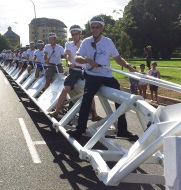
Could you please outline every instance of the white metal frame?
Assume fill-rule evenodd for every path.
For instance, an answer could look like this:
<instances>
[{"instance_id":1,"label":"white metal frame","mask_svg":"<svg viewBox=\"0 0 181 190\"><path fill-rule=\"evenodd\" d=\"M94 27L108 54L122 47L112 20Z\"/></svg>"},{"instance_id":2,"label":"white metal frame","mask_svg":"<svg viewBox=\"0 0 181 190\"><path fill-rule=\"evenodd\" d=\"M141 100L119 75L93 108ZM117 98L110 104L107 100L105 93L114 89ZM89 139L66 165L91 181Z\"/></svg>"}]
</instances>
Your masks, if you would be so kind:
<instances>
[{"instance_id":1,"label":"white metal frame","mask_svg":"<svg viewBox=\"0 0 181 190\"><path fill-rule=\"evenodd\" d=\"M139 183L165 184L165 177L162 175L156 175L132 173L132 171L144 163L149 164L164 164L164 155L159 151L163 146L163 141L165 137L174 136L179 136L181 132L181 118L180 116L181 104L177 104L168 106L158 106L157 109L145 102L141 96L131 94L104 86L100 88L97 94L104 110L106 111L107 117L96 123L89 126L86 132L90 135L90 139L84 146L80 145L77 141L69 136L66 132L68 123L72 120L79 111L81 105L82 95L74 105L64 116L59 122L54 118L52 118L47 115L47 111L53 108L44 109L44 102L38 102L38 100L31 96L30 97L39 107L52 122L54 129L61 132L64 136L79 153L80 159L89 161L95 171L95 173L100 181L101 181L106 185L117 186L120 182ZM143 130L143 134L139 138L128 150L118 144L113 140L104 137L105 135L110 128L115 123L119 116L131 110L135 111ZM180 85L179 85L158 79L153 79L150 77L141 75L137 73L129 73L112 69L112 71L152 84L177 91L181 91ZM120 104L120 106L117 110L113 112L110 107L108 99ZM98 150L93 148L98 141L104 145L108 150ZM84 85L84 81L79 80L76 85L76 86L82 93ZM114 161L116 164L112 169L107 165L106 161ZM151 126L147 129L147 124L149 120L151 122ZM59 75L58 80L65 80ZM57 82L52 84L53 85L58 86ZM61 87L60 91L61 91L63 83L59 86ZM24 91L29 95L28 90ZM40 98L45 95L41 94ZM57 100L58 96L54 99ZM103 68L111 70L105 67Z\"/></svg>"}]
</instances>

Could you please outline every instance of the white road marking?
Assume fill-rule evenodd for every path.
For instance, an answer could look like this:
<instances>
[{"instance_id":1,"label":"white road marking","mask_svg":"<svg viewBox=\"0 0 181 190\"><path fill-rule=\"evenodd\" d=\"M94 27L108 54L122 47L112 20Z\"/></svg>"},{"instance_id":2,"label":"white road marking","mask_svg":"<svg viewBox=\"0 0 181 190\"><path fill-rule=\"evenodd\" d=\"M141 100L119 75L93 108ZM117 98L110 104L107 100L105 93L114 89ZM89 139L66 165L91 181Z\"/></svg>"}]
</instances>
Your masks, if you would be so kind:
<instances>
[{"instance_id":1,"label":"white road marking","mask_svg":"<svg viewBox=\"0 0 181 190\"><path fill-rule=\"evenodd\" d=\"M36 145L43 145L55 143L60 143L64 141L67 142L66 138L65 140L60 139L62 140L50 141L46 141L48 142L42 141L34 141L33 144Z\"/></svg>"},{"instance_id":2,"label":"white road marking","mask_svg":"<svg viewBox=\"0 0 181 190\"><path fill-rule=\"evenodd\" d=\"M4 80L6 84L9 84L8 80L5 78Z\"/></svg>"},{"instance_id":3,"label":"white road marking","mask_svg":"<svg viewBox=\"0 0 181 190\"><path fill-rule=\"evenodd\" d=\"M35 145L43 145L47 143L44 141L36 141L32 143Z\"/></svg>"},{"instance_id":4,"label":"white road marking","mask_svg":"<svg viewBox=\"0 0 181 190\"><path fill-rule=\"evenodd\" d=\"M33 142L31 138L27 128L25 124L23 119L22 118L18 118L20 125L26 141L27 145L33 161L35 163L41 163L41 161L35 147Z\"/></svg>"}]
</instances>

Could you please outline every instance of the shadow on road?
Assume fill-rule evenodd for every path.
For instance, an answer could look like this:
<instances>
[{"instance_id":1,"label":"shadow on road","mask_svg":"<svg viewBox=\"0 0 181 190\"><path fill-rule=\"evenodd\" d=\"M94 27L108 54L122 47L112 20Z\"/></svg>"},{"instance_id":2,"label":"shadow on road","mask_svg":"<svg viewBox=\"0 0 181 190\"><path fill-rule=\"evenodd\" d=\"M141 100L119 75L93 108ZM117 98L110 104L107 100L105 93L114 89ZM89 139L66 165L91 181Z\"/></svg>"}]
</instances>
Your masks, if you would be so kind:
<instances>
[{"instance_id":1,"label":"shadow on road","mask_svg":"<svg viewBox=\"0 0 181 190\"><path fill-rule=\"evenodd\" d=\"M153 186L149 184L141 185L143 184L134 184L120 183L120 185L115 187L111 186L106 186L98 180L92 167L88 162L80 160L78 153L64 137L60 132L56 133L52 127L52 123L48 119L39 109L18 86L7 74L6 76L20 100L29 115L34 123L37 129L43 138L52 154L54 158L53 162L59 166L60 170L60 181L57 181L57 183L63 183L64 180L67 180L72 189L77 190L81 189L92 190L123 190L152 190L159 189L164 190L166 187L159 185L155 185ZM88 137L84 137L80 143L83 145L88 141ZM104 149L104 147L99 143L97 143L95 148ZM147 173L139 167L136 172L143 173ZM115 163L109 163L110 167L113 167Z\"/></svg>"}]
</instances>

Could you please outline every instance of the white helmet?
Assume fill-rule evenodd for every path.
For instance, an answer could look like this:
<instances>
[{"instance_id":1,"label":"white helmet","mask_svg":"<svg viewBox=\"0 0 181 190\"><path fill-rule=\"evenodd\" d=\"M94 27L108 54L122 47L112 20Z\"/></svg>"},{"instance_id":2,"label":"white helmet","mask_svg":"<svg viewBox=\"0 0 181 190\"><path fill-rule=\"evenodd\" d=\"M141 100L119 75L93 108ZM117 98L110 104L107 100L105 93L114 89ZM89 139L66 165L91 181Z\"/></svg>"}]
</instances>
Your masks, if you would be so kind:
<instances>
[{"instance_id":1,"label":"white helmet","mask_svg":"<svg viewBox=\"0 0 181 190\"><path fill-rule=\"evenodd\" d=\"M50 32L47 37L49 39L51 37L55 37L56 39L56 34L51 32Z\"/></svg>"},{"instance_id":2,"label":"white helmet","mask_svg":"<svg viewBox=\"0 0 181 190\"><path fill-rule=\"evenodd\" d=\"M82 34L82 28L78 25L72 25L69 30L70 34L73 30L80 31Z\"/></svg>"},{"instance_id":3,"label":"white helmet","mask_svg":"<svg viewBox=\"0 0 181 190\"><path fill-rule=\"evenodd\" d=\"M37 43L37 45L44 45L44 42L42 40L38 40Z\"/></svg>"},{"instance_id":4,"label":"white helmet","mask_svg":"<svg viewBox=\"0 0 181 190\"><path fill-rule=\"evenodd\" d=\"M35 45L35 42L31 41L30 44L31 45Z\"/></svg>"},{"instance_id":5,"label":"white helmet","mask_svg":"<svg viewBox=\"0 0 181 190\"><path fill-rule=\"evenodd\" d=\"M104 19L102 17L98 16L94 16L89 22L90 27L92 25L90 24L96 23L98 23L101 24L104 28L105 24Z\"/></svg>"}]
</instances>

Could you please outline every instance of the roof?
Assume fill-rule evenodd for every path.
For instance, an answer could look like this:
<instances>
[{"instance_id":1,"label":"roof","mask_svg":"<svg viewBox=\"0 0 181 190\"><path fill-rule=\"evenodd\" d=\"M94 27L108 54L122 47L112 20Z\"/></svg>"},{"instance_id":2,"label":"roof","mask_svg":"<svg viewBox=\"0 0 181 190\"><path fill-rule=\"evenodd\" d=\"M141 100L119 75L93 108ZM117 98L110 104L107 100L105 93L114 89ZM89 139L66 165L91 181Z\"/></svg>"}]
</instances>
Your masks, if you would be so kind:
<instances>
[{"instance_id":1,"label":"roof","mask_svg":"<svg viewBox=\"0 0 181 190\"><path fill-rule=\"evenodd\" d=\"M12 31L10 26L9 25L8 30L4 35L4 36L13 37L19 37L19 35L18 35L14 32Z\"/></svg>"},{"instance_id":2,"label":"roof","mask_svg":"<svg viewBox=\"0 0 181 190\"><path fill-rule=\"evenodd\" d=\"M35 19L32 20L30 24L36 25L34 24L36 23L37 25L46 25L44 24L49 25L53 25L57 26L58 25L63 28L67 28L67 27L62 21L55 19L51 19L43 17L44 18L36 18L36 22L35 21Z\"/></svg>"}]
</instances>

